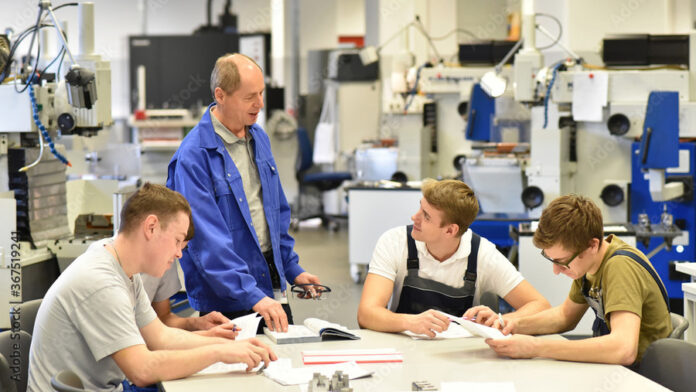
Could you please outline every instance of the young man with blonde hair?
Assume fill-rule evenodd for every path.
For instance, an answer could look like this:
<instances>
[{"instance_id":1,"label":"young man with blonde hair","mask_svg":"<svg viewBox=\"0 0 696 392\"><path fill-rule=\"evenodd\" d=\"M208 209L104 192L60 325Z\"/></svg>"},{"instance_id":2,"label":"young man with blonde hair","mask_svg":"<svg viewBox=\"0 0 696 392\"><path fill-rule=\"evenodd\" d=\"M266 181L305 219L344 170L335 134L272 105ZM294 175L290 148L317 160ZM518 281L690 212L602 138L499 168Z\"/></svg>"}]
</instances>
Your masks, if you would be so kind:
<instances>
[{"instance_id":1,"label":"young man with blonde hair","mask_svg":"<svg viewBox=\"0 0 696 392\"><path fill-rule=\"evenodd\" d=\"M265 323L272 330L287 331L287 325L293 321L286 293L287 283L302 284L308 287L320 283L319 278L305 271L299 264L299 258L294 249L294 239L289 235L290 209L280 182L279 170L273 158L269 137L256 122L259 113L264 106L263 94L265 87L263 72L253 60L241 53L219 57L211 74L211 90L214 100L196 127L189 132L169 163L167 186L183 194L191 204L197 234L187 247L180 262L185 276L187 292L191 306L203 314L218 310L230 319L257 311L264 319L259 328Z\"/></svg>"},{"instance_id":2,"label":"young man with blonde hair","mask_svg":"<svg viewBox=\"0 0 696 392\"><path fill-rule=\"evenodd\" d=\"M498 354L515 358L543 357L563 360L631 365L639 362L650 342L670 335L672 328L664 285L647 258L643 253L612 235L604 238L601 211L591 200L576 194L556 198L543 212L533 239L535 246L541 249L541 254L552 263L554 274L562 273L574 280L568 297L561 305L537 314L511 321L502 329L504 334L551 334L572 330L590 306L596 314L592 338L574 341L541 339L522 335L514 335L508 339L486 340Z\"/></svg>"},{"instance_id":3,"label":"young man with blonde hair","mask_svg":"<svg viewBox=\"0 0 696 392\"><path fill-rule=\"evenodd\" d=\"M434 337L436 333L448 329L449 320L435 309L457 316L476 318L477 322L489 325L498 325L498 315L485 306L478 306L482 292L492 292L503 298L518 311L504 315L506 321L549 308L549 304L519 273L492 243L472 232L469 227L478 214L478 202L473 191L463 182L454 180L424 181L419 211L411 217L413 226L393 228L383 234L376 245L366 279L358 312L358 321L361 327L386 332L409 331Z\"/></svg>"},{"instance_id":4,"label":"young man with blonde hair","mask_svg":"<svg viewBox=\"0 0 696 392\"><path fill-rule=\"evenodd\" d=\"M140 388L159 381L181 378L191 375L216 362L247 364L247 370L277 358L270 348L255 339L232 341L222 338L201 336L181 329L167 327L157 318L143 287L140 272L160 277L181 254L182 247L193 233L190 229L191 210L182 195L163 186L147 183L127 201L122 211L119 232L115 238L95 247L91 247L65 270L49 289L38 311L30 350L28 391L51 391L50 379L63 370L71 370L79 376L87 391L108 391L135 390L134 386L123 380L127 378Z\"/></svg>"}]
</instances>

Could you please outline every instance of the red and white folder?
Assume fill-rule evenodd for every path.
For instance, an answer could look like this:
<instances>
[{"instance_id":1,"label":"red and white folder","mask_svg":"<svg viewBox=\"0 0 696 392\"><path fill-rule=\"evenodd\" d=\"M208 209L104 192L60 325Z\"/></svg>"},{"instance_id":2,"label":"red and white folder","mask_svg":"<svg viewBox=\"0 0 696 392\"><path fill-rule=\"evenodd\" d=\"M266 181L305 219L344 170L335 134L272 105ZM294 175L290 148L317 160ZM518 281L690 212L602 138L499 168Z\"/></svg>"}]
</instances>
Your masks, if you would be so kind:
<instances>
[{"instance_id":1,"label":"red and white folder","mask_svg":"<svg viewBox=\"0 0 696 392\"><path fill-rule=\"evenodd\" d=\"M302 352L303 363L306 365L332 364L353 361L357 363L398 363L403 362L403 354L392 348L385 348L381 349L356 349L334 350L310 350Z\"/></svg>"}]
</instances>

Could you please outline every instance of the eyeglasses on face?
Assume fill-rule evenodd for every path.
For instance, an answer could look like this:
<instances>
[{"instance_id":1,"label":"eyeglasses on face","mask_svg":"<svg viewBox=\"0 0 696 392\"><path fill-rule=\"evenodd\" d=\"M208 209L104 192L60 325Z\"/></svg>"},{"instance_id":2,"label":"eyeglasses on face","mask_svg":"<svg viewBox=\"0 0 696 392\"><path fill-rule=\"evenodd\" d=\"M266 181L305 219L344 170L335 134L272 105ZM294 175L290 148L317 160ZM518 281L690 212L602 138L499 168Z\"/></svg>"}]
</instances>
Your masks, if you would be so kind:
<instances>
[{"instance_id":1,"label":"eyeglasses on face","mask_svg":"<svg viewBox=\"0 0 696 392\"><path fill-rule=\"evenodd\" d=\"M558 259L554 259L548 256L542 248L541 253L541 254L544 258L548 260L554 264L558 265L563 268L569 268L569 265L582 251L577 252L572 255L567 261L560 260Z\"/></svg>"}]
</instances>

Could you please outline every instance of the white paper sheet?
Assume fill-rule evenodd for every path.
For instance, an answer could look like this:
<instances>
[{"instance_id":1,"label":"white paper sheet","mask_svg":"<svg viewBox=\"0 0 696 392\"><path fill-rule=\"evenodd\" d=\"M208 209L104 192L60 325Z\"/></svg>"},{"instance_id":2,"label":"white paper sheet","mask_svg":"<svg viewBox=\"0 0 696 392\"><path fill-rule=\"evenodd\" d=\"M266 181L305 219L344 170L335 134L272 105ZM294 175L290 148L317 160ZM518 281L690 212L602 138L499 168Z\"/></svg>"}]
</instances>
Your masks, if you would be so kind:
<instances>
[{"instance_id":1,"label":"white paper sheet","mask_svg":"<svg viewBox=\"0 0 696 392\"><path fill-rule=\"evenodd\" d=\"M607 72L601 71L593 71L589 72L576 72L573 77L572 109L573 119L576 121L583 121L600 122L603 118L603 113L602 109L607 105L608 91L608 76Z\"/></svg>"},{"instance_id":2,"label":"white paper sheet","mask_svg":"<svg viewBox=\"0 0 696 392\"><path fill-rule=\"evenodd\" d=\"M495 328L489 327L475 322L470 320L463 319L463 318L451 315L444 312L440 312L449 318L451 322L455 322L475 336L494 339L505 339L510 337L512 335L503 335L501 331Z\"/></svg>"},{"instance_id":3,"label":"white paper sheet","mask_svg":"<svg viewBox=\"0 0 696 392\"><path fill-rule=\"evenodd\" d=\"M287 358L283 358L271 363L264 371L265 376L284 386L306 384L312 380L314 373L320 373L330 379L336 371L341 371L349 376L349 379L354 379L368 377L375 372L368 371L360 367L354 362L347 362L333 365L309 366L298 368L292 368L291 360Z\"/></svg>"},{"instance_id":4,"label":"white paper sheet","mask_svg":"<svg viewBox=\"0 0 696 392\"><path fill-rule=\"evenodd\" d=\"M223 374L232 373L246 373L247 364L243 363L227 364L222 362L217 362L198 372L197 375ZM264 365L262 363L251 371L257 371Z\"/></svg>"},{"instance_id":5,"label":"white paper sheet","mask_svg":"<svg viewBox=\"0 0 696 392\"><path fill-rule=\"evenodd\" d=\"M436 332L436 336L432 338L427 335L414 333L410 331L401 332L411 337L416 340L433 340L450 339L467 338L475 336L466 329L459 325L454 323L450 323L448 329L442 332Z\"/></svg>"},{"instance_id":6,"label":"white paper sheet","mask_svg":"<svg viewBox=\"0 0 696 392\"><path fill-rule=\"evenodd\" d=\"M241 329L235 340L241 340L251 338L256 336L257 329L259 324L262 319L258 314L259 313L254 312L254 313L244 316L236 318L229 322L234 324Z\"/></svg>"}]
</instances>

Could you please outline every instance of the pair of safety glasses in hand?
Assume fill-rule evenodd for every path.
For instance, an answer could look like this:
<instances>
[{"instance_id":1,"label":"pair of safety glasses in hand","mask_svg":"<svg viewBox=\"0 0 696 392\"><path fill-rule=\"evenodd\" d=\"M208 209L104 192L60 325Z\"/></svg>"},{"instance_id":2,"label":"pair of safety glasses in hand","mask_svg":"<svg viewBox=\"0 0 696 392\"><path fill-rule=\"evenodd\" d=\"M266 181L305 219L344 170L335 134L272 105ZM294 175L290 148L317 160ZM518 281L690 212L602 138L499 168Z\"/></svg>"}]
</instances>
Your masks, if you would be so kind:
<instances>
[{"instance_id":1,"label":"pair of safety glasses in hand","mask_svg":"<svg viewBox=\"0 0 696 392\"><path fill-rule=\"evenodd\" d=\"M295 284L291 286L291 292L297 294L297 298L304 299L310 299L319 300L327 298L329 292L331 292L331 288L325 285L308 283L309 284Z\"/></svg>"}]
</instances>

